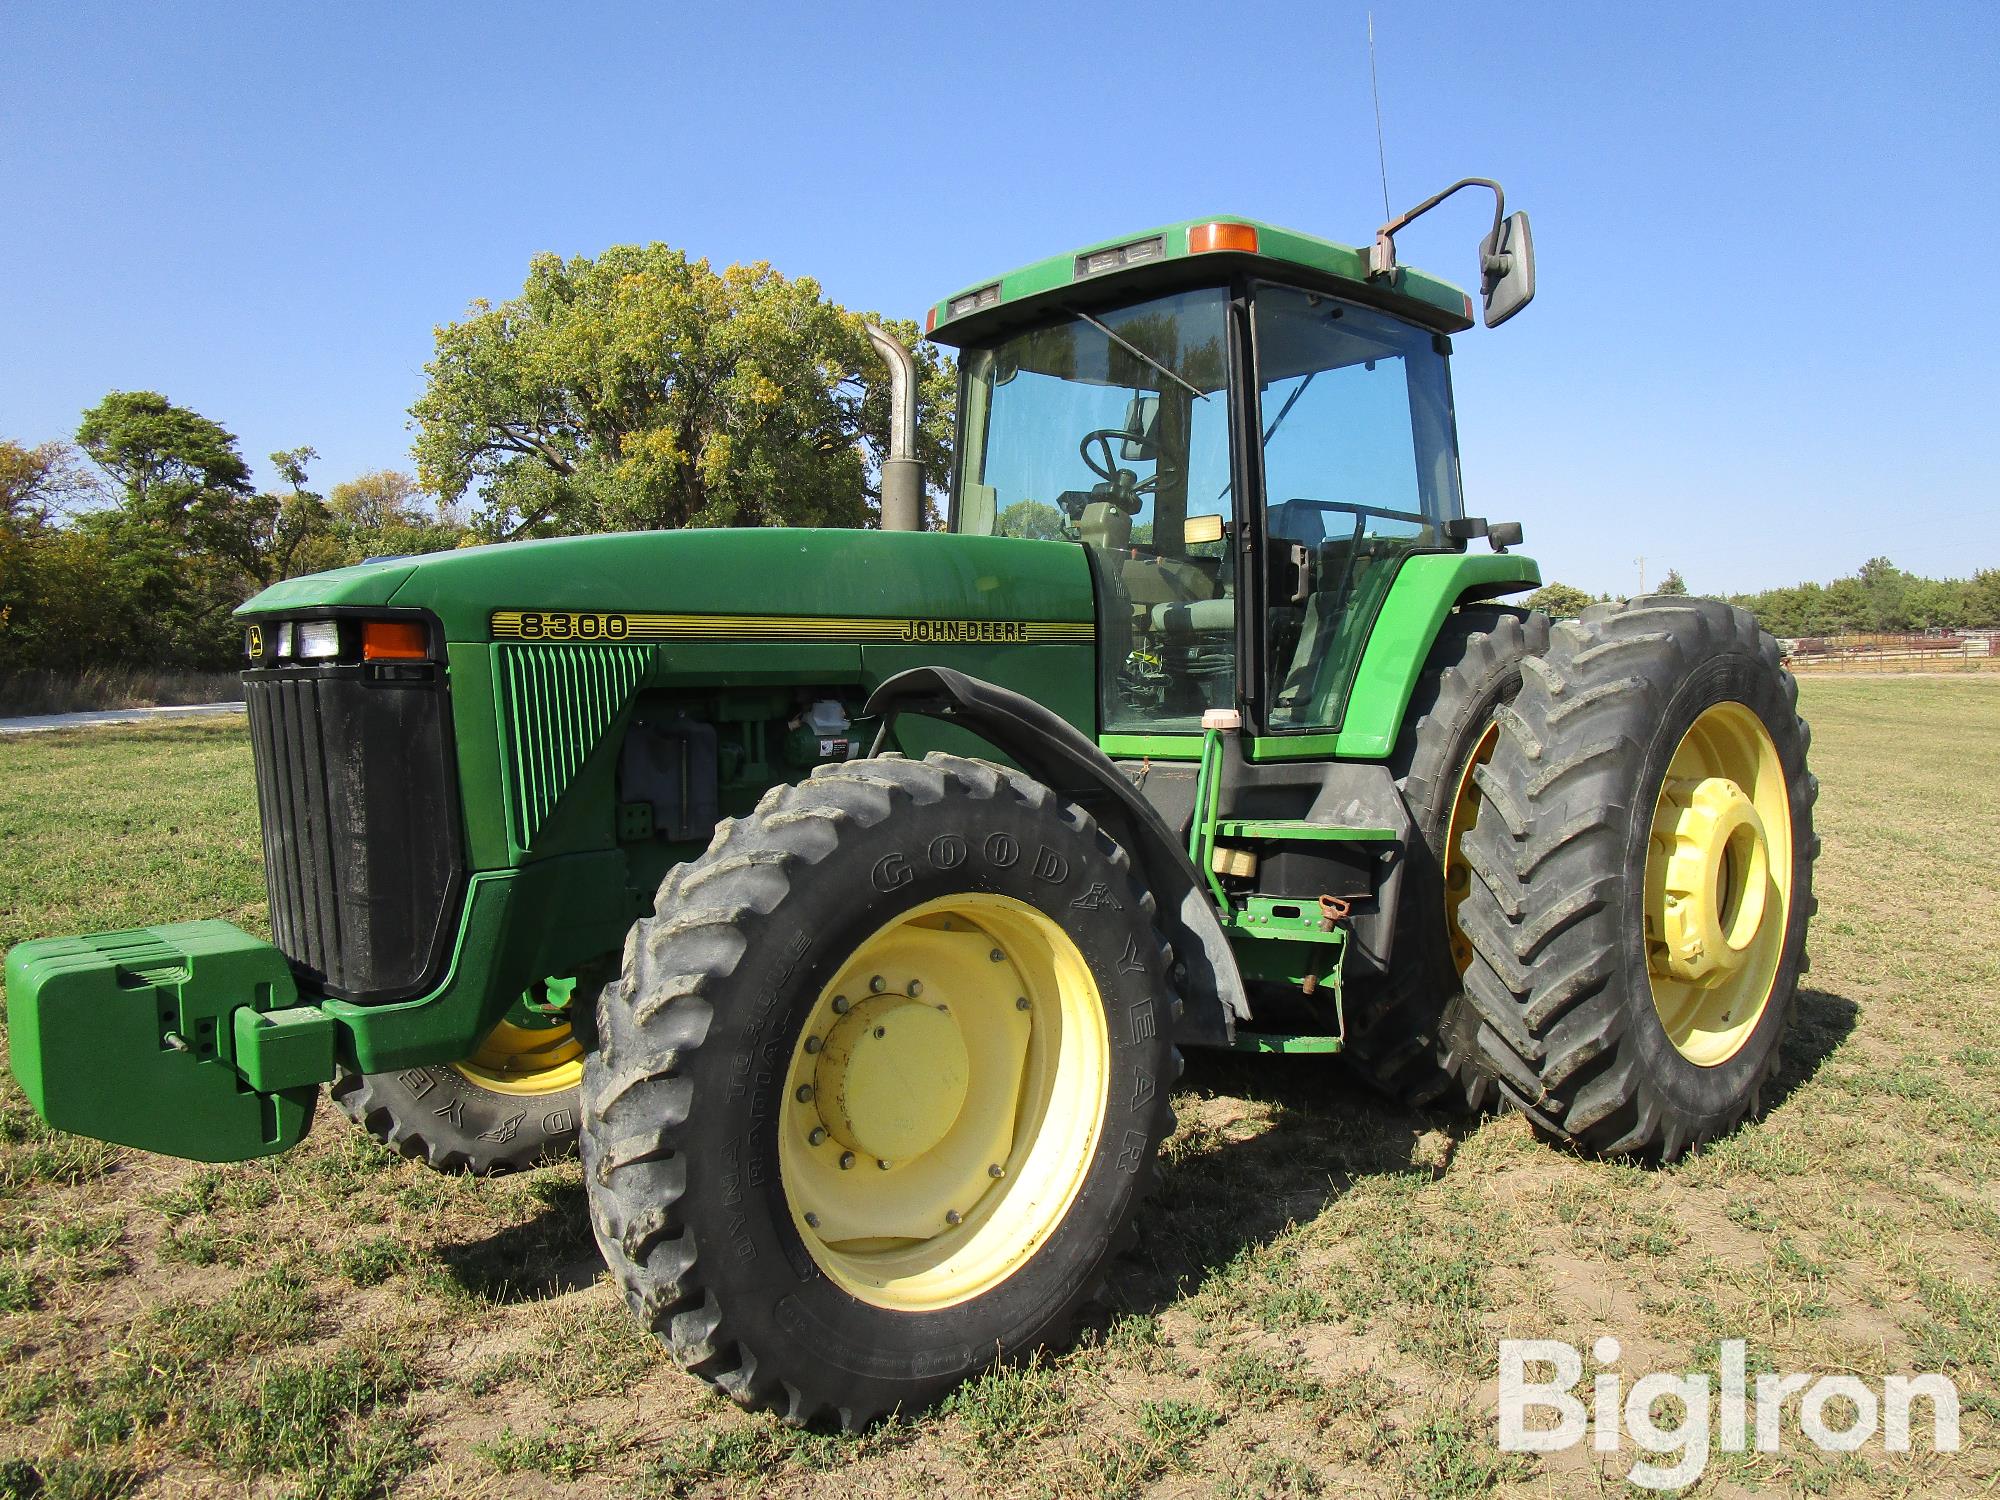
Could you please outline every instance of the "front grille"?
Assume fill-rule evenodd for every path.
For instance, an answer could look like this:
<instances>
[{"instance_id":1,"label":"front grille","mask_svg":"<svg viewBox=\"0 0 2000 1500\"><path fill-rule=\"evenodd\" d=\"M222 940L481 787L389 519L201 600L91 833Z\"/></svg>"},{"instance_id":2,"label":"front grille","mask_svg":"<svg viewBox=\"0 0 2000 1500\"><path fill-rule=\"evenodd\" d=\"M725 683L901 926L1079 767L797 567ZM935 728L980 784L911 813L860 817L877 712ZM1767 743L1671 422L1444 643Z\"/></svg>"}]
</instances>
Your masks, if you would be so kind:
<instances>
[{"instance_id":1,"label":"front grille","mask_svg":"<svg viewBox=\"0 0 2000 1500\"><path fill-rule=\"evenodd\" d=\"M309 988L345 999L397 999L423 992L442 969L457 914L463 859L444 690L436 681L377 680L359 666L250 670L244 676L254 754L274 941Z\"/></svg>"}]
</instances>

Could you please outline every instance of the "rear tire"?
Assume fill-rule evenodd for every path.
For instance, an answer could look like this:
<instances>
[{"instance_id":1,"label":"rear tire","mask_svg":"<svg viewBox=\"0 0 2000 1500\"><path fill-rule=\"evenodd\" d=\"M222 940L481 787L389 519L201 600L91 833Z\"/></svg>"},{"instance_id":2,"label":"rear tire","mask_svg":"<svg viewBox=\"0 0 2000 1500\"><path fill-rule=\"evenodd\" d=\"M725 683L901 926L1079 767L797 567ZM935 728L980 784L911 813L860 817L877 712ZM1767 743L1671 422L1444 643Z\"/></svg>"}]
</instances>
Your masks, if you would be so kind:
<instances>
[{"instance_id":1,"label":"rear tire","mask_svg":"<svg viewBox=\"0 0 2000 1500\"><path fill-rule=\"evenodd\" d=\"M1172 1116L1166 1092L1177 1074L1168 952L1126 855L1083 811L1027 777L986 763L934 754L919 764L891 756L819 768L805 783L771 790L751 816L721 824L707 853L666 877L653 918L633 928L620 977L599 999L599 1047L585 1066L582 1154L595 1234L633 1310L688 1370L744 1406L856 1430L889 1411L920 1409L1000 1357L1062 1338L1124 1242ZM895 1057L897 1086L865 1085L856 1057L907 1021L926 1039L914 1057ZM987 1087L992 1027L1020 1029L1014 1085ZM1020 1100L959 1169L960 1130L992 1123L985 1099ZM973 1080L939 1106L941 1076Z\"/></svg>"},{"instance_id":2,"label":"rear tire","mask_svg":"<svg viewBox=\"0 0 2000 1500\"><path fill-rule=\"evenodd\" d=\"M1523 659L1547 649L1550 625L1546 615L1503 606L1469 604L1446 619L1425 663L1391 762L1419 839L1407 853L1389 972L1377 982L1356 984L1348 997L1349 1039L1344 1053L1380 1090L1409 1105L1480 1110L1497 1101L1491 1080L1472 1065L1472 1036L1447 894L1447 845L1468 762L1484 749L1497 713L1520 692Z\"/></svg>"},{"instance_id":3,"label":"rear tire","mask_svg":"<svg viewBox=\"0 0 2000 1500\"><path fill-rule=\"evenodd\" d=\"M1477 1063L1542 1132L1592 1152L1673 1158L1727 1131L1757 1109L1794 1005L1812 899L1814 779L1806 767L1809 736L1775 643L1747 612L1713 600L1654 597L1594 608L1554 629L1547 653L1531 659L1489 765L1477 772L1485 798L1464 850L1477 875L1460 920L1477 954L1465 980L1476 1018Z\"/></svg>"}]
</instances>

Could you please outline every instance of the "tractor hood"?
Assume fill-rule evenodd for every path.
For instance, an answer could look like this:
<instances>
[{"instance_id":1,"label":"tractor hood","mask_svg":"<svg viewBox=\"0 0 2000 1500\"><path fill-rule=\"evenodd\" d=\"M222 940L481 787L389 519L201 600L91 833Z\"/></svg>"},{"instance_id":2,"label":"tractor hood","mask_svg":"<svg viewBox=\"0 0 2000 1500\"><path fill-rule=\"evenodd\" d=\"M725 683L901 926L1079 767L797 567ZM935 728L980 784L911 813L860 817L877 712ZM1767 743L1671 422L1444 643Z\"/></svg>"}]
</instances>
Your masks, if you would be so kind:
<instances>
[{"instance_id":1,"label":"tractor hood","mask_svg":"<svg viewBox=\"0 0 2000 1500\"><path fill-rule=\"evenodd\" d=\"M279 582L251 598L237 613L251 617L375 606L425 609L442 622L447 640L741 638L761 634L796 638L807 625L866 641L1089 640L1093 615L1090 574L1083 550L1075 544L920 532L762 528L633 533L519 542L372 563Z\"/></svg>"}]
</instances>

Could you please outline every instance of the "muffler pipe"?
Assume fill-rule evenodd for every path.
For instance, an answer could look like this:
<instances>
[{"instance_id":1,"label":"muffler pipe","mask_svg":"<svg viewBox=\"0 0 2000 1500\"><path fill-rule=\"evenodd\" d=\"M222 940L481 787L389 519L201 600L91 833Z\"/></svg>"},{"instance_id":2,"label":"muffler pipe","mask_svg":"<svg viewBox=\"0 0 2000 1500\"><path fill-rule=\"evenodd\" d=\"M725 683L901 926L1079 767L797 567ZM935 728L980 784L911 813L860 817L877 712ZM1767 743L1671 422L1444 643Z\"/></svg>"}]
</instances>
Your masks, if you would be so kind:
<instances>
[{"instance_id":1,"label":"muffler pipe","mask_svg":"<svg viewBox=\"0 0 2000 1500\"><path fill-rule=\"evenodd\" d=\"M881 529L885 531L921 531L925 488L924 463L916 456L918 379L914 359L901 342L873 323L866 325L867 334L890 368L890 414L888 455L881 462Z\"/></svg>"}]
</instances>

